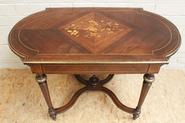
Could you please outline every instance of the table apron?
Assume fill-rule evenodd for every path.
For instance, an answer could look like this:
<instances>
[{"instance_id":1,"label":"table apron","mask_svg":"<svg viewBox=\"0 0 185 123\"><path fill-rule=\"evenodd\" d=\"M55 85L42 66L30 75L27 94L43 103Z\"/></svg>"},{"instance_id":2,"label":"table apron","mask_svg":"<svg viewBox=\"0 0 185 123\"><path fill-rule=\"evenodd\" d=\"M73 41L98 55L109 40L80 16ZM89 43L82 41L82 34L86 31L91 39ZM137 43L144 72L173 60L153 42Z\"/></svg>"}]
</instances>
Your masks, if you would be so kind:
<instances>
[{"instance_id":1,"label":"table apron","mask_svg":"<svg viewBox=\"0 0 185 123\"><path fill-rule=\"evenodd\" d=\"M97 64L87 64L89 65L83 64L71 64L66 65L60 64L27 64L30 66L33 73L37 73L54 74L89 74L102 73L107 74L127 74L152 73L158 73L162 64Z\"/></svg>"}]
</instances>

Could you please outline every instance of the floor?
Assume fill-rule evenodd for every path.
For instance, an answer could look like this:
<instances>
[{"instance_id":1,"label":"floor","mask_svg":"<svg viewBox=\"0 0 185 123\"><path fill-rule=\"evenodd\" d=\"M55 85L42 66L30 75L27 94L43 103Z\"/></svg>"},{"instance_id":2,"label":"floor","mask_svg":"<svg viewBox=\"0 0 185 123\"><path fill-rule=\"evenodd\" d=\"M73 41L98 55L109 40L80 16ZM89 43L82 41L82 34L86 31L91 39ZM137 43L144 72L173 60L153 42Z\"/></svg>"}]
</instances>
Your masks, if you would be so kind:
<instances>
[{"instance_id":1,"label":"floor","mask_svg":"<svg viewBox=\"0 0 185 123\"><path fill-rule=\"evenodd\" d=\"M161 70L159 74L156 75L156 80L153 84L142 108L142 113L140 118L135 121L132 120L132 115L126 113L117 108L109 97L103 93L99 92L87 92L80 96L80 97L74 106L69 110L57 116L57 121L52 121L49 117L47 113L47 107L39 88L39 87L35 81L34 76L29 69L0 69L0 123L185 123L185 72L178 70ZM142 75L137 75L116 75L106 86L116 93L119 98L124 104L128 106L135 107L137 103L140 91L142 84ZM61 106L67 102L70 98L74 92L84 85L79 84L72 75L48 75L48 83L50 90L51 96L55 107Z\"/></svg>"}]
</instances>

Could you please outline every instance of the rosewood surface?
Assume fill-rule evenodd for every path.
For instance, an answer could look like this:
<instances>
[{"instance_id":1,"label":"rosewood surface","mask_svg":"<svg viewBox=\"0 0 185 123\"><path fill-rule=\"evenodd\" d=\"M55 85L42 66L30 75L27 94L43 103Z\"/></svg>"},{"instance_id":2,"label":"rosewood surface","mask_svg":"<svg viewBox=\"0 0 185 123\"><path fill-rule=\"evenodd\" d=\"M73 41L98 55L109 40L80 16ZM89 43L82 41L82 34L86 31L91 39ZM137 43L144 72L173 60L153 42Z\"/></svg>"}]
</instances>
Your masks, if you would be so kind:
<instances>
[{"instance_id":1,"label":"rosewood surface","mask_svg":"<svg viewBox=\"0 0 185 123\"><path fill-rule=\"evenodd\" d=\"M49 8L45 10L31 15L21 20L14 26L9 35L9 45L11 50L18 55L24 64L29 65L33 73L36 73L36 79L40 86L49 108L49 113L52 118L56 120L56 114L61 112L71 107L80 94L87 90L99 90L108 94L119 108L129 113L132 113L135 120L140 115L141 106L143 103L151 84L154 80L154 74L159 72L161 66L168 63L169 58L177 51L181 43L181 38L178 30L176 26L162 16L149 12L139 8ZM135 109L124 106L112 92L103 86L102 81L94 75L98 73L114 75L112 74L144 74L144 79L140 97L138 104ZM77 79L87 86L78 91L73 97L69 103L62 107L58 108L54 108L50 98L46 80L46 74L75 74ZM79 74L95 74L88 80L84 80ZM109 75L107 80L110 80Z\"/></svg>"},{"instance_id":2,"label":"rosewood surface","mask_svg":"<svg viewBox=\"0 0 185 123\"><path fill-rule=\"evenodd\" d=\"M40 64L43 71L43 73L51 73L50 69L56 69L55 65L61 65L60 68L69 69L68 71L76 73L76 70L72 69L73 66L81 64L81 69L91 73L95 70L87 67L91 64L93 69L94 68L93 64L106 64L105 67L109 72L112 68L109 64L117 65L113 72L118 73L124 72L123 68L125 64L130 66L131 68L134 63L135 71L139 70L141 72L146 73L150 65L161 65L167 63L170 56L175 53L180 45L180 36L178 31L172 23L160 16L143 10L144 9L136 9L92 8L74 8L64 9L50 8L27 17L17 23L10 33L9 38L9 44L11 49L22 59L23 63L30 65ZM33 72L38 72L41 70L34 69ZM98 70L105 72L101 68ZM63 71L57 70L55 72L61 72ZM157 70L151 72L159 72ZM67 67L62 65L67 65Z\"/></svg>"}]
</instances>

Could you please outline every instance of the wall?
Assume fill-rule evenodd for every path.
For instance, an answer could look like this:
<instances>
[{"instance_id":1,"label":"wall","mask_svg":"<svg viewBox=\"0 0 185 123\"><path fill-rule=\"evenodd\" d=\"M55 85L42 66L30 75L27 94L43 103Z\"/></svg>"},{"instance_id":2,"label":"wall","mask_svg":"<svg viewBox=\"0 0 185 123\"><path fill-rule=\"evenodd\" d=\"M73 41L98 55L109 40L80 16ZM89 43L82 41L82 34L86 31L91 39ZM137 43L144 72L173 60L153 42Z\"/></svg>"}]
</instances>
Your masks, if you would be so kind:
<instances>
[{"instance_id":1,"label":"wall","mask_svg":"<svg viewBox=\"0 0 185 123\"><path fill-rule=\"evenodd\" d=\"M173 22L179 29L181 33L182 37L182 45L180 49L175 56L173 56L170 60L170 65L169 65L164 68L172 68L181 69L185 68L185 42L184 44L185 38L184 40L185 34L185 1L183 0L129 0L0 0L0 68L5 68L9 67L14 68L23 68L25 67L21 62L18 57L13 54L8 47L7 42L8 33L15 23L17 22L24 17L37 11L45 9L47 7L111 7L141 7L147 10L160 14L164 16Z\"/></svg>"}]
</instances>

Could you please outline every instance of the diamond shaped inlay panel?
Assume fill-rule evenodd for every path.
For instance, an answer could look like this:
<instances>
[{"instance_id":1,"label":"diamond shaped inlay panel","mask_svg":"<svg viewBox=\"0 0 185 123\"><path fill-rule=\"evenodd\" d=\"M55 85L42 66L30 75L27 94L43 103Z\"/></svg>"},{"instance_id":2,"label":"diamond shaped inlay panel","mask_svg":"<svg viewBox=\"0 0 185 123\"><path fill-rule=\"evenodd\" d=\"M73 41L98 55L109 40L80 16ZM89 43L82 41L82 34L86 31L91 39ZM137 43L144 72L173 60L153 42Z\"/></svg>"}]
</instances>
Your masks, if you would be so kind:
<instances>
[{"instance_id":1,"label":"diamond shaped inlay panel","mask_svg":"<svg viewBox=\"0 0 185 123\"><path fill-rule=\"evenodd\" d=\"M74 41L80 45L94 53L99 52L111 45L125 35L131 31L132 29L128 27L125 25L121 24L116 21L101 14L100 13L96 14L92 12L77 19L73 21L72 21L65 25L59 28L60 32L61 31L69 37Z\"/></svg>"}]
</instances>

